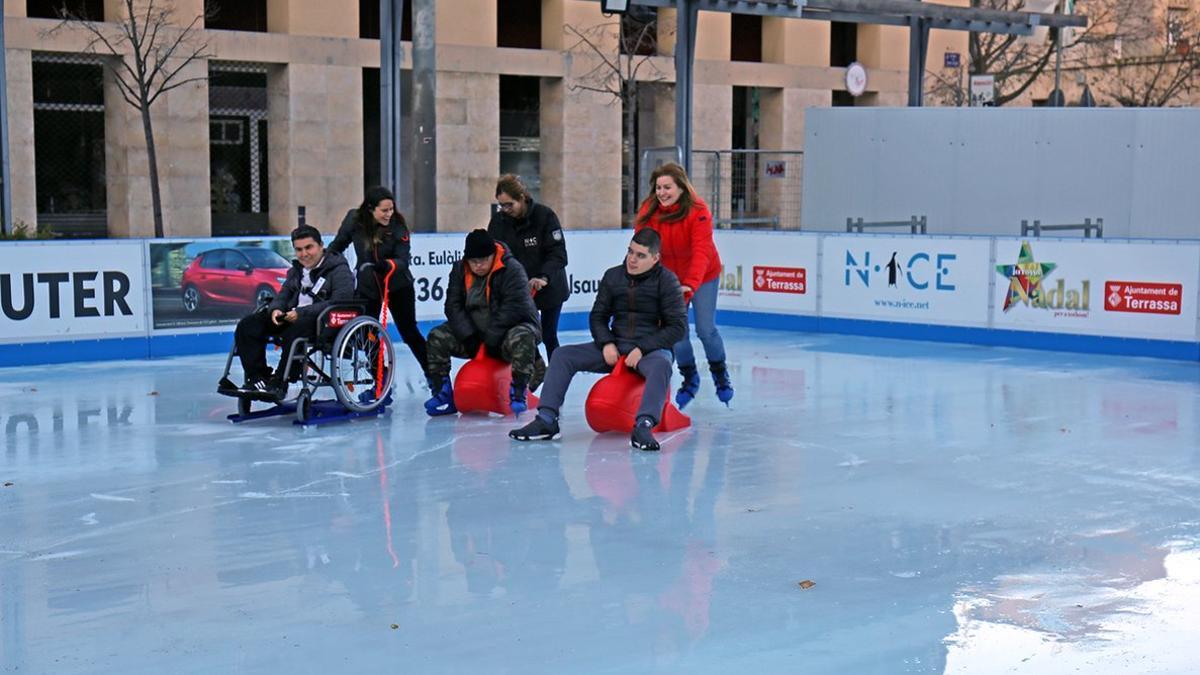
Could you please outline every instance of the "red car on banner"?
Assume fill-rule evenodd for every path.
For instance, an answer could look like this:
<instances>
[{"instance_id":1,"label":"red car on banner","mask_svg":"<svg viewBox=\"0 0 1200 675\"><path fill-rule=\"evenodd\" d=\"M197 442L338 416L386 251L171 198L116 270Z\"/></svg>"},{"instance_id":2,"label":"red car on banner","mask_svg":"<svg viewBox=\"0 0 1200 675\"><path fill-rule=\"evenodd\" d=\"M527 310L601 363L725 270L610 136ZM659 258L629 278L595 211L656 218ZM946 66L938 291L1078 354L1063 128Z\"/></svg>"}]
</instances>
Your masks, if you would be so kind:
<instances>
[{"instance_id":1,"label":"red car on banner","mask_svg":"<svg viewBox=\"0 0 1200 675\"><path fill-rule=\"evenodd\" d=\"M190 314L206 304L242 305L252 309L265 299L278 293L290 267L289 262L273 250L254 247L220 248L207 251L196 257L183 272L181 285L183 306Z\"/></svg>"}]
</instances>

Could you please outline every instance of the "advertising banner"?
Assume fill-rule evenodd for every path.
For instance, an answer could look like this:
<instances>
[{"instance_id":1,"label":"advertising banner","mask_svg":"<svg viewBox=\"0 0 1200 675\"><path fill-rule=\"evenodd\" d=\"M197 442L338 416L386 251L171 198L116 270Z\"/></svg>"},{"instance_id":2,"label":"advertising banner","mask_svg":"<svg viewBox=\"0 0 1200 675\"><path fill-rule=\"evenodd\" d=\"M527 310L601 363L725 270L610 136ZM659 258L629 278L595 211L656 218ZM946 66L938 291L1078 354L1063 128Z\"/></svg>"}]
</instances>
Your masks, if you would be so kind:
<instances>
[{"instance_id":1,"label":"advertising banner","mask_svg":"<svg viewBox=\"0 0 1200 675\"><path fill-rule=\"evenodd\" d=\"M146 330L146 302L141 243L137 242L91 243L83 244L27 244L7 243L0 247L0 343L144 335Z\"/></svg>"},{"instance_id":2,"label":"advertising banner","mask_svg":"<svg viewBox=\"0 0 1200 675\"><path fill-rule=\"evenodd\" d=\"M1200 264L1200 244L1087 243L1075 241L1023 239L1004 239L996 241L994 328L1192 341L1197 337L1196 283Z\"/></svg>"},{"instance_id":3,"label":"advertising banner","mask_svg":"<svg viewBox=\"0 0 1200 675\"><path fill-rule=\"evenodd\" d=\"M990 278L985 272L991 256L990 240L923 237L876 237L830 235L823 238L822 267L822 316L918 323L986 327L988 320L987 301Z\"/></svg>"},{"instance_id":4,"label":"advertising banner","mask_svg":"<svg viewBox=\"0 0 1200 675\"><path fill-rule=\"evenodd\" d=\"M817 310L817 291L816 287L819 237L812 235L719 231L713 235L723 263L718 303L721 309L796 314L815 314Z\"/></svg>"},{"instance_id":5,"label":"advertising banner","mask_svg":"<svg viewBox=\"0 0 1200 675\"><path fill-rule=\"evenodd\" d=\"M295 255L288 237L259 237L233 239L217 238L158 240L146 242L152 300L152 323L155 330L219 326L232 327L243 316L251 312L262 298L278 294Z\"/></svg>"},{"instance_id":6,"label":"advertising banner","mask_svg":"<svg viewBox=\"0 0 1200 675\"><path fill-rule=\"evenodd\" d=\"M626 247L632 232L628 230L607 231L566 231L565 235L568 252L567 276L573 292L563 307L564 312L588 311L592 307L599 281L606 269L623 262ZM449 273L453 265L462 263L466 233L425 234L417 233L412 236L412 270L417 303L417 320L444 320L445 291Z\"/></svg>"}]
</instances>

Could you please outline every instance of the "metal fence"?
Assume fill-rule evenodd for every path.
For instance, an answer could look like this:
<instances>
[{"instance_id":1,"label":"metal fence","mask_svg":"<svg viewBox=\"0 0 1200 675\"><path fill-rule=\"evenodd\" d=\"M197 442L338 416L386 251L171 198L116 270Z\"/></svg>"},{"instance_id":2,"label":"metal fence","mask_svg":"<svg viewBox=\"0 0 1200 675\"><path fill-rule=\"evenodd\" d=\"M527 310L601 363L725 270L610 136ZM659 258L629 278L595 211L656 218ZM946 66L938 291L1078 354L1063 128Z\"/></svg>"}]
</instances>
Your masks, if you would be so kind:
<instances>
[{"instance_id":1,"label":"metal fence","mask_svg":"<svg viewBox=\"0 0 1200 675\"><path fill-rule=\"evenodd\" d=\"M803 151L737 150L697 151L693 153L692 178L697 189L708 202L713 214L715 227L726 229L799 229L803 159Z\"/></svg>"},{"instance_id":2,"label":"metal fence","mask_svg":"<svg viewBox=\"0 0 1200 675\"><path fill-rule=\"evenodd\" d=\"M800 229L803 159L803 151L741 150L693 151L690 178L698 193L708 204L713 214L715 227L723 229ZM654 168L668 161L680 162L681 156L677 147L651 148L643 151L639 168L643 179L639 188L639 198L644 198L649 192L647 177Z\"/></svg>"}]
</instances>

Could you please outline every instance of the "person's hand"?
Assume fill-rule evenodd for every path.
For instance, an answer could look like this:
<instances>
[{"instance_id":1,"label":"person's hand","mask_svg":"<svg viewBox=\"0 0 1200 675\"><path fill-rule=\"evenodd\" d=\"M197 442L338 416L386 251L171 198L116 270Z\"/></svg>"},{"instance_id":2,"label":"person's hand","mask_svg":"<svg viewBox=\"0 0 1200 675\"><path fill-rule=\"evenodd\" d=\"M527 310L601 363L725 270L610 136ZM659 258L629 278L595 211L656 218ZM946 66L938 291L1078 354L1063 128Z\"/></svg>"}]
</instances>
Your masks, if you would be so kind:
<instances>
[{"instance_id":1,"label":"person's hand","mask_svg":"<svg viewBox=\"0 0 1200 675\"><path fill-rule=\"evenodd\" d=\"M281 325L285 313L279 309L275 309L271 311L270 317L272 322L276 325Z\"/></svg>"},{"instance_id":2,"label":"person's hand","mask_svg":"<svg viewBox=\"0 0 1200 675\"><path fill-rule=\"evenodd\" d=\"M635 370L643 355L643 354L640 348L635 348L626 356L625 360L626 366Z\"/></svg>"},{"instance_id":3,"label":"person's hand","mask_svg":"<svg viewBox=\"0 0 1200 675\"><path fill-rule=\"evenodd\" d=\"M618 360L620 357L619 351L614 343L608 343L603 348L603 356L605 363L611 367L616 365Z\"/></svg>"},{"instance_id":4,"label":"person's hand","mask_svg":"<svg viewBox=\"0 0 1200 675\"><path fill-rule=\"evenodd\" d=\"M290 323L296 322L298 319L298 312L296 309L292 309L282 316L283 320Z\"/></svg>"},{"instance_id":5,"label":"person's hand","mask_svg":"<svg viewBox=\"0 0 1200 675\"><path fill-rule=\"evenodd\" d=\"M539 278L533 278L529 280L529 285L531 292L536 293L547 286L549 284L546 280Z\"/></svg>"},{"instance_id":6,"label":"person's hand","mask_svg":"<svg viewBox=\"0 0 1200 675\"><path fill-rule=\"evenodd\" d=\"M686 297L691 295L695 291L690 286L686 285L681 285L681 293Z\"/></svg>"}]
</instances>

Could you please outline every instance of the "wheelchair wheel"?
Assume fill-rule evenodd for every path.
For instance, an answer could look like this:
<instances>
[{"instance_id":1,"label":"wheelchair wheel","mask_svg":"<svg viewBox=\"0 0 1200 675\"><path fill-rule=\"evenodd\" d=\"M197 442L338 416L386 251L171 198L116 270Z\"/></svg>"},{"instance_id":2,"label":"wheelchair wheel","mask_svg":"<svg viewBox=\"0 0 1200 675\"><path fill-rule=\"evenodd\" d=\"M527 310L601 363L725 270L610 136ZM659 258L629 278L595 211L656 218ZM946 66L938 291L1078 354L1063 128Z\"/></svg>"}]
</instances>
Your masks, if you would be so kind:
<instances>
[{"instance_id":1,"label":"wheelchair wheel","mask_svg":"<svg viewBox=\"0 0 1200 675\"><path fill-rule=\"evenodd\" d=\"M312 403L312 393L306 388L302 388L296 400L295 416L297 421L303 424L307 423L311 417Z\"/></svg>"},{"instance_id":2,"label":"wheelchair wheel","mask_svg":"<svg viewBox=\"0 0 1200 675\"><path fill-rule=\"evenodd\" d=\"M357 412L371 412L380 406L391 390L394 367L394 352L391 340L378 321L370 317L359 316L341 328L334 340L331 360L330 375L334 391L339 402L348 409ZM379 372L381 352L383 371Z\"/></svg>"}]
</instances>

